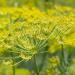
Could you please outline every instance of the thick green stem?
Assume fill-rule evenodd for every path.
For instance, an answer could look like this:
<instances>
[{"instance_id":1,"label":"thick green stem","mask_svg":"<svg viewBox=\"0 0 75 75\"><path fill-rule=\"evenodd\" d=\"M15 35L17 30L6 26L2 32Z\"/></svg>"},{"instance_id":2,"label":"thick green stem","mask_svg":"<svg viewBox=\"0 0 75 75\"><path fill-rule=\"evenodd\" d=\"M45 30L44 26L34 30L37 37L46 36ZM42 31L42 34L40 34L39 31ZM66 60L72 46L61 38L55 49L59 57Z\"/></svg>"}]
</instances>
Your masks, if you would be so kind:
<instances>
[{"instance_id":1,"label":"thick green stem","mask_svg":"<svg viewBox=\"0 0 75 75\"><path fill-rule=\"evenodd\" d=\"M65 59L64 55L64 51L63 44L61 44L61 64L62 70L61 71L62 75L64 74L65 75L65 64L64 57Z\"/></svg>"},{"instance_id":2,"label":"thick green stem","mask_svg":"<svg viewBox=\"0 0 75 75\"><path fill-rule=\"evenodd\" d=\"M66 75L66 69L65 58L64 49L64 45L61 43L61 59L60 57L61 64L60 62L61 66L60 64L61 70L61 75ZM61 42L63 41L61 37Z\"/></svg>"},{"instance_id":3,"label":"thick green stem","mask_svg":"<svg viewBox=\"0 0 75 75\"><path fill-rule=\"evenodd\" d=\"M36 60L36 55L34 55L34 61L35 71L37 75L39 75L39 71Z\"/></svg>"},{"instance_id":4,"label":"thick green stem","mask_svg":"<svg viewBox=\"0 0 75 75\"><path fill-rule=\"evenodd\" d=\"M14 60L13 58L13 64L12 68L13 72L13 75L16 75L15 68L14 63L15 65Z\"/></svg>"},{"instance_id":5,"label":"thick green stem","mask_svg":"<svg viewBox=\"0 0 75 75\"><path fill-rule=\"evenodd\" d=\"M11 54L13 58L12 59L13 63L12 64L12 70L13 74L11 75L16 75L16 70L14 65L15 63L14 54L13 53Z\"/></svg>"}]
</instances>

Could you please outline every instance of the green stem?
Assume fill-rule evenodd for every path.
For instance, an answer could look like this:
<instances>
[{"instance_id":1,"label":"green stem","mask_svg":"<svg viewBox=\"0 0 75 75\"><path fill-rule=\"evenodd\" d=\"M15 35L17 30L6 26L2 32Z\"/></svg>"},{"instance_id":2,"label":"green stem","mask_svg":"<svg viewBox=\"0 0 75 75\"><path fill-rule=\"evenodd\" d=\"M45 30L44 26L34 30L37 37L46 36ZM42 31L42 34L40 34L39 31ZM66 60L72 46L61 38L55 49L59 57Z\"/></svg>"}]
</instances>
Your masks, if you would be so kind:
<instances>
[{"instance_id":1,"label":"green stem","mask_svg":"<svg viewBox=\"0 0 75 75\"><path fill-rule=\"evenodd\" d=\"M13 60L13 64L12 68L13 72L13 75L16 75L15 68L14 63L15 65L14 58Z\"/></svg>"},{"instance_id":2,"label":"green stem","mask_svg":"<svg viewBox=\"0 0 75 75\"><path fill-rule=\"evenodd\" d=\"M12 68L13 74L11 75L16 75L16 70L14 65L15 63L14 54L12 52L11 54L13 58L12 59L13 63L12 64Z\"/></svg>"},{"instance_id":3,"label":"green stem","mask_svg":"<svg viewBox=\"0 0 75 75\"><path fill-rule=\"evenodd\" d=\"M34 55L34 59L35 71L37 75L39 75L39 71L36 60L36 55Z\"/></svg>"},{"instance_id":4,"label":"green stem","mask_svg":"<svg viewBox=\"0 0 75 75\"><path fill-rule=\"evenodd\" d=\"M65 59L64 54L64 52L63 45L61 45L61 64L62 70L61 71L62 75L64 74L65 75L65 64L64 57Z\"/></svg>"},{"instance_id":5,"label":"green stem","mask_svg":"<svg viewBox=\"0 0 75 75\"><path fill-rule=\"evenodd\" d=\"M66 66L65 62L65 58L64 54L65 56L64 51L64 46L65 45L61 44L61 58L60 59L61 63L60 68L61 66L61 75L66 75ZM62 38L60 36L61 42L63 42Z\"/></svg>"}]
</instances>

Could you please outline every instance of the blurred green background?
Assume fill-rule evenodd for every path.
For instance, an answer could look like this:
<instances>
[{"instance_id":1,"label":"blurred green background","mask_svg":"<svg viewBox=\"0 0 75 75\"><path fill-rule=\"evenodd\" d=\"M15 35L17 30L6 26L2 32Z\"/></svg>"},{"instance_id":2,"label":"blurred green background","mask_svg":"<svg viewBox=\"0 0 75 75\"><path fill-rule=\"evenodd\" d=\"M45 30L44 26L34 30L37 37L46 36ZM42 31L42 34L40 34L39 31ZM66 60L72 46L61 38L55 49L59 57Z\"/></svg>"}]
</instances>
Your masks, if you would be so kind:
<instances>
[{"instance_id":1,"label":"blurred green background","mask_svg":"<svg viewBox=\"0 0 75 75\"><path fill-rule=\"evenodd\" d=\"M51 6L54 7L52 6L56 4L61 5L65 5L75 7L75 0L0 0L0 6L21 6L25 5L34 6L41 8L50 8Z\"/></svg>"}]
</instances>

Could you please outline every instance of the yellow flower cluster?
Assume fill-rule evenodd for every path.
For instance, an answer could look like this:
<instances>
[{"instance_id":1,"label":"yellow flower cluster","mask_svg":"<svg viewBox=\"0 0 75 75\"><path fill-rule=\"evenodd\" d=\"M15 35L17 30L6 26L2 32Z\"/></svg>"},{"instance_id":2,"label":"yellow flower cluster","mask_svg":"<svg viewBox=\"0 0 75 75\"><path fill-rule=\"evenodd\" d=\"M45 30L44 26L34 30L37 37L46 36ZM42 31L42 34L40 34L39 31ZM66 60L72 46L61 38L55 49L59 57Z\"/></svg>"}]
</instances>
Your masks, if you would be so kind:
<instances>
[{"instance_id":1,"label":"yellow flower cluster","mask_svg":"<svg viewBox=\"0 0 75 75\"><path fill-rule=\"evenodd\" d=\"M53 63L54 66L57 66L60 62L59 58L60 57L56 56L51 58L48 60L52 63Z\"/></svg>"},{"instance_id":2,"label":"yellow flower cluster","mask_svg":"<svg viewBox=\"0 0 75 75\"><path fill-rule=\"evenodd\" d=\"M59 44L60 40L58 40L60 37L60 35L63 39L64 44L74 45L75 47L75 40L74 36L75 32L75 13L74 15L75 9L73 8L66 7L60 6L56 6L55 9L48 10L47 14L44 12L43 12L36 8L32 7L27 7L23 6L25 7L12 7L0 8L0 51L7 50L11 48L12 49L16 49L13 47L17 46L18 50L21 49L19 50L24 50L28 51L29 49L29 53L32 49L32 51L36 51L40 48L41 50L41 47L45 47L46 43L45 45L46 42L50 42L48 46L50 46L49 51L54 51L55 53L55 50L59 48L60 42ZM51 41L53 42L57 42L55 43L51 43Z\"/></svg>"}]
</instances>

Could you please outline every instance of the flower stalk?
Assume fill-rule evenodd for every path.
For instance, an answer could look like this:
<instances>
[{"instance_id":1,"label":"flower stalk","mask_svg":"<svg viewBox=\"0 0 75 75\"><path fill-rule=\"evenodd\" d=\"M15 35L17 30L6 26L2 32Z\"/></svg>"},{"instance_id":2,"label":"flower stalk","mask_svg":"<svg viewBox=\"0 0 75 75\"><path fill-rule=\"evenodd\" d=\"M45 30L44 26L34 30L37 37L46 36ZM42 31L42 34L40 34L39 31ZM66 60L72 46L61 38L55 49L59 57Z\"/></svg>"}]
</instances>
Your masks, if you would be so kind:
<instances>
[{"instance_id":1,"label":"flower stalk","mask_svg":"<svg viewBox=\"0 0 75 75\"><path fill-rule=\"evenodd\" d=\"M38 65L37 67L36 55L34 55L34 63L36 75L40 75L39 72Z\"/></svg>"}]
</instances>

